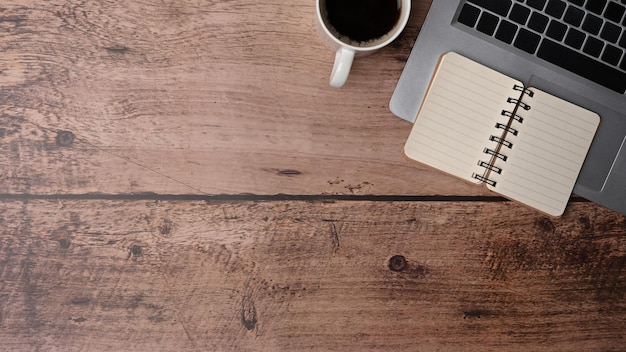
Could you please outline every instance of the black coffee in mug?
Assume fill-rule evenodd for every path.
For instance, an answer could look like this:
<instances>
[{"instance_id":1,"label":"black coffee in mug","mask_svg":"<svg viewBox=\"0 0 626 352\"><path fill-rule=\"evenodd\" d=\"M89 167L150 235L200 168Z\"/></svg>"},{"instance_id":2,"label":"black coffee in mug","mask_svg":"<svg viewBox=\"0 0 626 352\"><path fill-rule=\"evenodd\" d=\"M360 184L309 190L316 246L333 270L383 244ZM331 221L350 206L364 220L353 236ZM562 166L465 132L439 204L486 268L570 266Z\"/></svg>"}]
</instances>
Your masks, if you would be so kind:
<instances>
[{"instance_id":1,"label":"black coffee in mug","mask_svg":"<svg viewBox=\"0 0 626 352\"><path fill-rule=\"evenodd\" d=\"M393 29L400 17L401 9L401 1L397 0L325 0L326 19L332 28L342 37L348 38L351 44L362 45L382 37Z\"/></svg>"}]
</instances>

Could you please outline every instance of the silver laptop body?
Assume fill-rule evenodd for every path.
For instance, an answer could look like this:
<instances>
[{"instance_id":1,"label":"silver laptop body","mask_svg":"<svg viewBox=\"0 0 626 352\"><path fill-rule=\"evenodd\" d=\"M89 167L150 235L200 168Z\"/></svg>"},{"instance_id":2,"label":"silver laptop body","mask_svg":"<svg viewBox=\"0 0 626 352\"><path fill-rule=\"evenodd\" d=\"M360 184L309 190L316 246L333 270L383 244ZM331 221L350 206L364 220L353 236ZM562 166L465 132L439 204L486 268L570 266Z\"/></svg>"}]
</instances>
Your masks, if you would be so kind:
<instances>
[{"instance_id":1,"label":"silver laptop body","mask_svg":"<svg viewBox=\"0 0 626 352\"><path fill-rule=\"evenodd\" d=\"M511 45L499 38L486 34L459 21L462 10L464 19L469 16L463 8L472 6L466 6L466 0L434 0L390 102L390 109L395 115L410 122L414 121L440 56L447 52L456 52L521 81L598 113L601 117L600 126L574 189L575 194L626 215L626 98L623 92L619 92L622 79L620 75L612 75L614 86L610 88L540 58L534 53L516 47L515 38ZM591 0L589 5L583 0L567 2L567 6L573 7L571 16L580 18L580 9L590 19L596 16L586 6L595 6L603 0ZM542 2L557 7L565 3L560 0L528 0L527 3L540 7ZM537 23L525 23L515 14L519 33L532 31L527 26L537 27ZM617 8L621 2L608 0L603 11ZM516 8L523 13L529 13L536 18L546 20L541 16L534 14L535 9ZM586 59L571 55L575 65L585 65ZM626 31L621 21L610 26L619 26L626 41ZM497 1L474 0L470 2L493 4ZM483 9L486 19L495 13ZM524 1L512 1L512 6L522 4L527 7ZM547 34L536 34L541 41L547 38ZM626 53L621 61L626 67ZM499 6L508 0L497 0ZM511 10L504 17L514 15ZM568 31L575 31L568 23ZM626 24L626 13L621 18ZM596 36L606 36L603 31ZM583 46L579 51L590 49ZM596 40L588 39L590 45ZM482 24L481 30L489 25ZM609 17L620 15L614 13ZM548 22L556 19L550 18Z\"/></svg>"}]
</instances>

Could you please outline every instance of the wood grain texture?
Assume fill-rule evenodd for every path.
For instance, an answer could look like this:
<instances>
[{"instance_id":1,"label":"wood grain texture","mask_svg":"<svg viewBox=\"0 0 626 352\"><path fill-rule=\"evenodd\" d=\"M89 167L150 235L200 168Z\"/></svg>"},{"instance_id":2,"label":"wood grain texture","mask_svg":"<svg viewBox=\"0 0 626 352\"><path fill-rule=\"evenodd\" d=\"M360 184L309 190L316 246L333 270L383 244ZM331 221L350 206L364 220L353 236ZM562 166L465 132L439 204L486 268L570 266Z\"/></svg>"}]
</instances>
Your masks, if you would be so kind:
<instances>
[{"instance_id":1,"label":"wood grain texture","mask_svg":"<svg viewBox=\"0 0 626 352\"><path fill-rule=\"evenodd\" d=\"M3 200L0 209L0 341L6 350L99 350L280 351L309 350L373 351L438 350L471 351L521 351L534 350L619 351L625 346L626 316L626 219L586 203L574 203L560 220L550 220L510 202L317 202L70 200L28 200Z\"/></svg>"},{"instance_id":2,"label":"wood grain texture","mask_svg":"<svg viewBox=\"0 0 626 352\"><path fill-rule=\"evenodd\" d=\"M390 115L387 104L431 1L414 0L409 25L401 37L386 49L356 61L347 85L339 91L327 86L334 54L323 47L313 27L314 1L184 0L39 1L9 0L0 4L0 308L0 350L21 351L513 351L620 351L626 344L626 217L591 203L574 200L560 219L549 219L521 205L486 196L487 191L403 159L400 154L411 125Z\"/></svg>"},{"instance_id":3,"label":"wood grain texture","mask_svg":"<svg viewBox=\"0 0 626 352\"><path fill-rule=\"evenodd\" d=\"M457 194L478 195L487 191L467 185L401 158L402 147L411 125L392 116L387 104L431 1L415 0L409 26L395 43L376 54L356 60L347 86L339 91L327 85L334 55L322 45L314 29L314 0L214 1L56 1L42 2L10 1L0 6L0 83L3 91L0 95L1 193L58 194L106 193L113 194L152 192L171 194L223 194L244 193L267 194ZM59 133L71 133L72 142L64 145L57 142Z\"/></svg>"}]
</instances>

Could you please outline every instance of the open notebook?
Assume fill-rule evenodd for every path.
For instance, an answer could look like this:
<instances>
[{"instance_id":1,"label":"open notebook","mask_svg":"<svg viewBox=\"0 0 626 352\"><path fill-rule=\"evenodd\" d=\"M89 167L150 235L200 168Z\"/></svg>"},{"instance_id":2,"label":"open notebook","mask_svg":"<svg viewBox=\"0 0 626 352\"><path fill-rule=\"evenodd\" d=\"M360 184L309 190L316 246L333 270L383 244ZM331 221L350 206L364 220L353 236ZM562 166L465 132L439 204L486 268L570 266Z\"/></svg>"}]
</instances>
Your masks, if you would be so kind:
<instances>
[{"instance_id":1,"label":"open notebook","mask_svg":"<svg viewBox=\"0 0 626 352\"><path fill-rule=\"evenodd\" d=\"M455 53L446 53L441 59L404 149L407 157L474 183L485 184L490 190L554 216L562 215L600 121L597 114L532 87L524 87L523 83Z\"/></svg>"}]
</instances>

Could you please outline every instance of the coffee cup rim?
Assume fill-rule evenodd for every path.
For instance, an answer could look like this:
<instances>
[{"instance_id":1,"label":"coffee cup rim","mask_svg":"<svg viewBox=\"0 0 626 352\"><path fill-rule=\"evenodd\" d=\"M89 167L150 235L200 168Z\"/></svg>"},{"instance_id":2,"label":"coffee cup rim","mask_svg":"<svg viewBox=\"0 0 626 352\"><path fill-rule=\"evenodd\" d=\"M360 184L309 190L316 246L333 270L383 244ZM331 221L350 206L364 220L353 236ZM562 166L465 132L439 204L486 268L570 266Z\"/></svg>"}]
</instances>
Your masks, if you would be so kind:
<instances>
[{"instance_id":1,"label":"coffee cup rim","mask_svg":"<svg viewBox=\"0 0 626 352\"><path fill-rule=\"evenodd\" d=\"M371 46L358 46L347 43L336 37L336 35L331 32L328 27L322 16L320 2L323 0L316 0L316 11L318 19L325 34L334 42L338 45L349 48L355 51L364 52L377 50L387 45L397 38L404 29L410 16L411 0L401 0L402 4L400 18L398 22L389 33L385 34L393 33L388 38L383 41Z\"/></svg>"}]
</instances>

